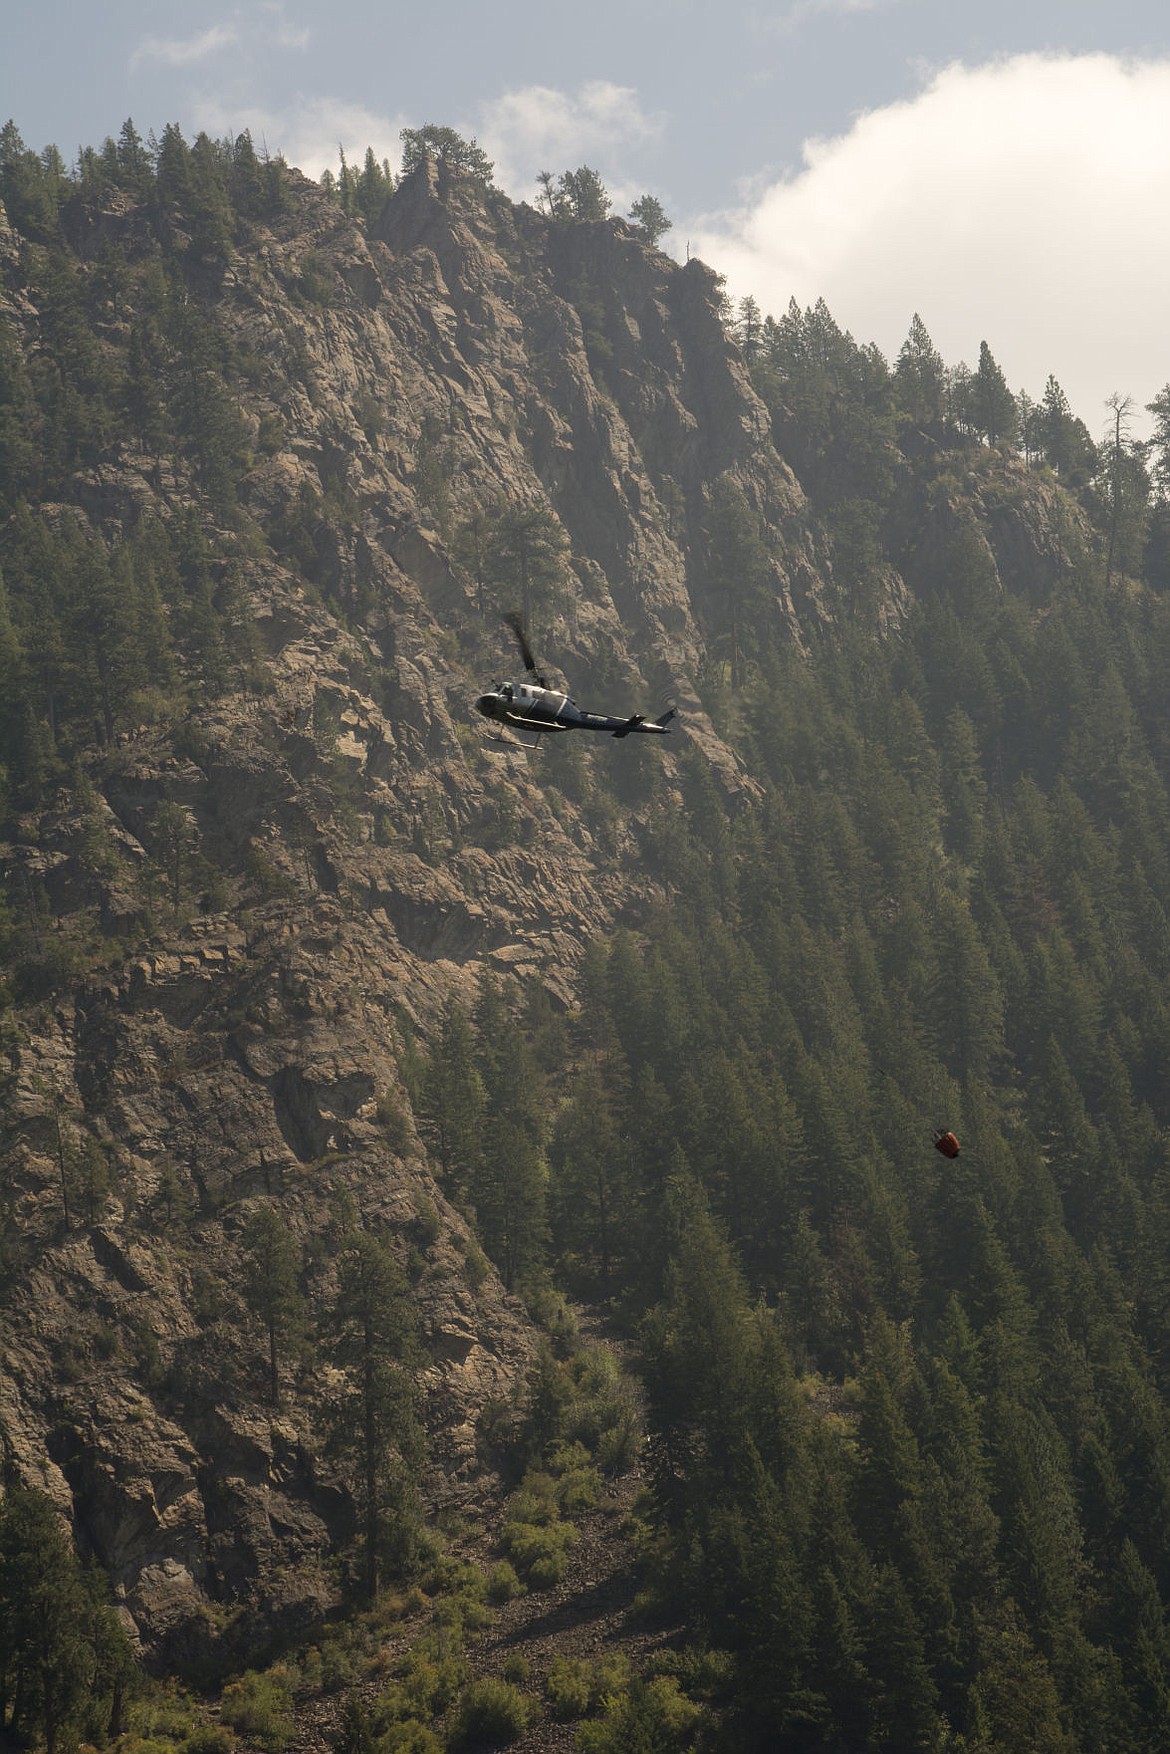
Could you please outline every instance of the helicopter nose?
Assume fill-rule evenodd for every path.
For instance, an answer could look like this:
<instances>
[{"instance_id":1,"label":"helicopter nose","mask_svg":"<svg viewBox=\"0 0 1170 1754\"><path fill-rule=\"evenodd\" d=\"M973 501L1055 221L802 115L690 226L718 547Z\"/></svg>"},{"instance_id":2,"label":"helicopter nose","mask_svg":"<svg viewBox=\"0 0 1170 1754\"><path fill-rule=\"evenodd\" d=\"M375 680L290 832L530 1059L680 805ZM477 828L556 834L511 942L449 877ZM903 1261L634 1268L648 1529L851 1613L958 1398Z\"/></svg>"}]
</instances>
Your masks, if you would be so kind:
<instances>
[{"instance_id":1,"label":"helicopter nose","mask_svg":"<svg viewBox=\"0 0 1170 1754\"><path fill-rule=\"evenodd\" d=\"M476 709L483 715L491 718L495 716L498 700L496 695L490 693L480 696L475 703Z\"/></svg>"}]
</instances>

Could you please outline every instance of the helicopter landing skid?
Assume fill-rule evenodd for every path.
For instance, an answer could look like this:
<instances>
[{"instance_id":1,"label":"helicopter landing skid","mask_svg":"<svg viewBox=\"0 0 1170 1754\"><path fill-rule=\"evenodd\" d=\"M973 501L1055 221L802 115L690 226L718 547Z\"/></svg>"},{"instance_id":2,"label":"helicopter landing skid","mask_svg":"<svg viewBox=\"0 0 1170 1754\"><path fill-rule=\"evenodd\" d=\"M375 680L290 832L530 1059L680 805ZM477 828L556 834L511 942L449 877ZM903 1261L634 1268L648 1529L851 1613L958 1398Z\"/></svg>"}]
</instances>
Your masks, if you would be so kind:
<instances>
[{"instance_id":1,"label":"helicopter landing skid","mask_svg":"<svg viewBox=\"0 0 1170 1754\"><path fill-rule=\"evenodd\" d=\"M531 744L497 734L489 735L484 738L483 744L485 752L505 754L518 752L527 753L533 750L539 745L535 737Z\"/></svg>"}]
</instances>

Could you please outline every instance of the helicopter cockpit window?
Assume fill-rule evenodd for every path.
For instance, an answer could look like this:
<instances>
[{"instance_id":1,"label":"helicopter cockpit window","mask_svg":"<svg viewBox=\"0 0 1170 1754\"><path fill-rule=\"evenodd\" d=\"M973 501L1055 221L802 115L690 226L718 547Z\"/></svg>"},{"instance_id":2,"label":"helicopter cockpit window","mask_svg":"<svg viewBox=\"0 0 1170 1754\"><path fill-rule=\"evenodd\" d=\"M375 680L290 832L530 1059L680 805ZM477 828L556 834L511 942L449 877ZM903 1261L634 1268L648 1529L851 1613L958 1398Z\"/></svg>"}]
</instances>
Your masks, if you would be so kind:
<instances>
[{"instance_id":1,"label":"helicopter cockpit window","mask_svg":"<svg viewBox=\"0 0 1170 1754\"><path fill-rule=\"evenodd\" d=\"M502 697L506 702L511 703L514 697L514 692L512 684L509 683L502 685L501 692Z\"/></svg>"}]
</instances>

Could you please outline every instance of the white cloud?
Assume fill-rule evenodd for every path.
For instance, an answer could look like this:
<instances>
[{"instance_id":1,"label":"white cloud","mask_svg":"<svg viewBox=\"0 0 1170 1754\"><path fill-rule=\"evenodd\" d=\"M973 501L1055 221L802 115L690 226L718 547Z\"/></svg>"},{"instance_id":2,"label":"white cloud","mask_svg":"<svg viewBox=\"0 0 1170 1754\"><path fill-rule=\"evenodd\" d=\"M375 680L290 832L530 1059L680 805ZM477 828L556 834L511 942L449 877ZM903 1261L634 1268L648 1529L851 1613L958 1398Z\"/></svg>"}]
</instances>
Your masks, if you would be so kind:
<instances>
[{"instance_id":1,"label":"white cloud","mask_svg":"<svg viewBox=\"0 0 1170 1754\"><path fill-rule=\"evenodd\" d=\"M842 137L806 142L802 170L753 194L741 208L690 225L690 248L726 274L733 297L752 292L765 310L779 315L793 296L804 306L823 296L841 326L895 356L917 309L947 362L975 361L984 338L1013 385L1037 396L1052 371L1094 433L1102 422L1104 398L1116 389L1144 404L1170 379L1170 226L1170 61L1125 62L1114 57L1025 55L974 68L954 64L937 73L918 97L862 115Z\"/></svg>"},{"instance_id":2,"label":"white cloud","mask_svg":"<svg viewBox=\"0 0 1170 1754\"><path fill-rule=\"evenodd\" d=\"M183 68L198 65L229 49L244 59L258 53L271 53L272 49L303 51L311 40L309 30L290 19L281 0L265 0L254 11L235 10L230 19L183 38L146 37L132 52L129 69L134 73L146 67Z\"/></svg>"},{"instance_id":3,"label":"white cloud","mask_svg":"<svg viewBox=\"0 0 1170 1754\"><path fill-rule=\"evenodd\" d=\"M485 106L476 136L494 163L497 183L515 197L532 199L537 173L546 168L558 173L600 159L594 166L604 174L618 152L656 137L662 131L661 119L645 114L635 89L604 81L585 83L575 95L550 87L532 86L509 92ZM616 199L622 192L610 188Z\"/></svg>"},{"instance_id":4,"label":"white cloud","mask_svg":"<svg viewBox=\"0 0 1170 1754\"><path fill-rule=\"evenodd\" d=\"M158 65L175 68L187 66L204 60L237 42L239 33L235 24L212 26L192 36L175 39L164 39L152 36L143 40L133 52L130 62L131 71L137 71L146 65Z\"/></svg>"},{"instance_id":5,"label":"white cloud","mask_svg":"<svg viewBox=\"0 0 1170 1754\"><path fill-rule=\"evenodd\" d=\"M270 31L266 32L278 47L286 50L303 51L307 48L311 39L311 33L308 27L299 25L289 19L280 0L265 0L259 11L268 15L271 22Z\"/></svg>"},{"instance_id":6,"label":"white cloud","mask_svg":"<svg viewBox=\"0 0 1170 1754\"><path fill-rule=\"evenodd\" d=\"M812 18L830 16L852 16L879 10L891 4L897 4L900 0L794 0L782 13L769 17L764 25L766 34L777 36L791 35Z\"/></svg>"},{"instance_id":7,"label":"white cloud","mask_svg":"<svg viewBox=\"0 0 1170 1754\"><path fill-rule=\"evenodd\" d=\"M289 164L318 179L326 167L336 175L339 168L339 146L344 149L348 161L359 170L367 147L372 147L378 160L387 159L396 174L401 156L400 130L409 124L408 117L375 112L361 105L328 98L303 99L287 110L234 102L218 93L205 93L195 102L196 125L214 137L233 136L248 128L258 148L262 141L272 154L282 153Z\"/></svg>"},{"instance_id":8,"label":"white cloud","mask_svg":"<svg viewBox=\"0 0 1170 1754\"><path fill-rule=\"evenodd\" d=\"M518 199L534 199L537 172L545 167L559 172L592 161L605 178L616 212L629 204L642 190L614 182L608 174L621 149L657 136L662 124L642 111L634 90L599 81L585 84L575 96L549 87L532 87L510 92L482 107L477 120L457 120L453 125L466 137L475 137L494 164L496 183ZM203 90L193 101L196 126L215 136L234 135L247 127L258 144L262 139L272 152L282 152L290 164L317 178L325 168L337 172L339 143L351 163L360 164L368 145L397 172L401 157L401 129L420 126L425 119L402 112L390 115L339 98L317 97L278 108L258 106L218 87Z\"/></svg>"}]
</instances>

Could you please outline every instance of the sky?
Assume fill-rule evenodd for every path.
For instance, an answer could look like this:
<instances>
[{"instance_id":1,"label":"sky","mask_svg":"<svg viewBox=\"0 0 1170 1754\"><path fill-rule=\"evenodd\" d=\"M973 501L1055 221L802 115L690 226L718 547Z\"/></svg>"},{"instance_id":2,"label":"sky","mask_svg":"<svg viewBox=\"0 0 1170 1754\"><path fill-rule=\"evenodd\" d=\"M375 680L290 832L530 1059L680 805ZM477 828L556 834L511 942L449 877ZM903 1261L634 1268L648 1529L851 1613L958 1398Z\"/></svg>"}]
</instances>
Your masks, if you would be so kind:
<instances>
[{"instance_id":1,"label":"sky","mask_svg":"<svg viewBox=\"0 0 1170 1754\"><path fill-rule=\"evenodd\" d=\"M976 363L985 339L1013 388L1039 398L1051 373L1095 437L1104 433L1109 395L1132 396L1138 432L1144 407L1170 379L1170 8L1155 0L761 0L598 0L569 8L544 0L447 0L442 6L384 0L113 0L86 8L65 0L3 0L0 120L12 117L29 147L57 146L69 162L132 119L143 137L176 121L187 137L243 131L313 176L373 149L397 168L401 128L436 122L475 136L496 164L496 181L516 199L534 199L536 172L593 165L622 213L641 192L656 194L675 224L663 244L680 258L697 254L725 275L733 299L752 294L766 314L824 298L839 325L894 360L917 312L948 364Z\"/></svg>"}]
</instances>

